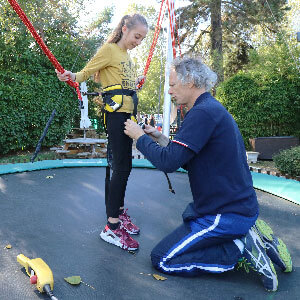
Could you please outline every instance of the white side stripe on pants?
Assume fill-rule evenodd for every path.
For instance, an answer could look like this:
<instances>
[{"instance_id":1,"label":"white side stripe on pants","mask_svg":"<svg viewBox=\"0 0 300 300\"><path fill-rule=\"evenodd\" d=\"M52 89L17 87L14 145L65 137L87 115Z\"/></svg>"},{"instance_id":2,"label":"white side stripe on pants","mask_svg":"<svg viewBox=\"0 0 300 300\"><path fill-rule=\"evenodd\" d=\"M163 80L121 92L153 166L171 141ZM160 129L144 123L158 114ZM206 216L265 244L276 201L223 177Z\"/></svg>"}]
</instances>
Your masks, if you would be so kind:
<instances>
[{"instance_id":1,"label":"white side stripe on pants","mask_svg":"<svg viewBox=\"0 0 300 300\"><path fill-rule=\"evenodd\" d=\"M196 233L185 240L168 254L166 257L164 257L160 263L160 267L167 272L167 271L186 270L190 270L194 268L203 269L203 270L219 272L227 271L228 269L221 268L216 266L207 266L192 264L188 266L174 267L169 267L164 265L165 262L169 260L173 257L181 250L194 240L199 237L213 230L218 226L221 216L221 214L218 214L215 219L214 224L209 227L208 228ZM233 267L229 268L232 269Z\"/></svg>"}]
</instances>

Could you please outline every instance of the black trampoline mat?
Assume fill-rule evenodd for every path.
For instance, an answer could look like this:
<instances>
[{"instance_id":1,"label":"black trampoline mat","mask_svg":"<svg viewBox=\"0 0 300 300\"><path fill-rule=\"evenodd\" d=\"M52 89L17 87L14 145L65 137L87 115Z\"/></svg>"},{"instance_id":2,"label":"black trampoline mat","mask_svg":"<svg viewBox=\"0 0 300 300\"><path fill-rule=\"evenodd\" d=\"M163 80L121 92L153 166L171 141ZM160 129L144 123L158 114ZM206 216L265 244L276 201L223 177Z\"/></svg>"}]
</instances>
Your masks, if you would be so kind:
<instances>
[{"instance_id":1,"label":"black trampoline mat","mask_svg":"<svg viewBox=\"0 0 300 300\"><path fill-rule=\"evenodd\" d=\"M300 221L300 206L257 190L260 206L260 216L271 225L275 233L282 238L289 248L293 259L294 269L292 273L286 274L277 269L279 284L278 292L272 293L266 292L255 273L248 274L243 271L232 271L217 275L205 275L194 278L185 278L160 274L152 267L150 259L151 250L161 239L177 227L181 222L181 215L186 206L192 200L187 174L177 173L169 174L176 195L169 193L167 182L163 173L153 169L133 169L128 182L125 204L131 217L141 229L141 234L136 237L140 244L140 249L135 255L100 240L99 234L106 222L104 199L104 186L105 168L85 167L45 170L0 176L0 216L1 220L0 235L0 299L15 300L50 299L44 294L40 294L34 285L30 285L29 278L15 258L21 253L30 258L41 257L52 269L54 277L54 294L60 300L115 299L186 299L221 300L230 299L234 300L267 299L300 299L299 253L300 249L299 233ZM82 284L73 286L64 281L64 277L80 275L82 280L94 288ZM168 279L164 281L159 281L147 274L159 274ZM7 244L12 244L12 249L4 249Z\"/></svg>"}]
</instances>

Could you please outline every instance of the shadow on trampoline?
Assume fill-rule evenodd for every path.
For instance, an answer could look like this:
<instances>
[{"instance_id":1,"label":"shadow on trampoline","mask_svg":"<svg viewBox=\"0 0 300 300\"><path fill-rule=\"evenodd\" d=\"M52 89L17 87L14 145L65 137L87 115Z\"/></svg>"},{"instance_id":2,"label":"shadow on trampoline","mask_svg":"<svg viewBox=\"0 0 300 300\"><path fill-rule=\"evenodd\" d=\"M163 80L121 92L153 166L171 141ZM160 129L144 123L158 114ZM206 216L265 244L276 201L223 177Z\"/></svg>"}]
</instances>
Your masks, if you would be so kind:
<instances>
[{"instance_id":1,"label":"shadow on trampoline","mask_svg":"<svg viewBox=\"0 0 300 300\"><path fill-rule=\"evenodd\" d=\"M92 167L53 169L5 175L0 176L0 215L1 221L0 238L1 251L0 268L0 299L48 299L46 295L37 293L35 285L30 285L29 278L22 270L16 259L17 255L21 253L30 258L41 257L52 269L54 277L54 294L59 299L185 299L202 299L206 300L227 299L265 299L269 297L273 299L299 299L299 277L295 271L289 274L282 273L278 270L279 287L277 292L271 294L265 291L256 274L248 274L242 271L233 271L218 275L205 275L194 278L186 278L164 275L167 281L158 281L148 274L159 274L151 265L150 256L152 248L165 236L181 223L181 213L192 198L187 175L183 173L172 173L170 177L176 194L171 194L168 190L168 185L163 173L159 171L139 168L133 169L127 187L125 204L134 220L141 228L141 234L135 238L140 242L140 249L136 254L132 254L106 243L100 239L99 234L105 224L106 218L104 200L104 186L105 168ZM257 190L260 206L261 217L271 224L277 234L284 240L291 250L294 265L298 270L300 244L299 239L295 241L296 231L299 226L300 207L294 204ZM76 275L81 276L82 281L95 288L94 289L82 283L77 286L69 285L63 278ZM12 249L3 249L8 244L12 244Z\"/></svg>"}]
</instances>

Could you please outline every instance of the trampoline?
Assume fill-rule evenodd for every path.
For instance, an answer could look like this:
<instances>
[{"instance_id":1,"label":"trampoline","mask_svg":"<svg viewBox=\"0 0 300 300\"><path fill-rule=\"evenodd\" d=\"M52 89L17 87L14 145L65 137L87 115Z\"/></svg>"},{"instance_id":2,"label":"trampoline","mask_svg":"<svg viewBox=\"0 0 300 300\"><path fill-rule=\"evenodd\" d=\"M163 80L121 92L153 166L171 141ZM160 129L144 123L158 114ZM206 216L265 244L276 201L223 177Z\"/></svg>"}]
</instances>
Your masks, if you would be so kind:
<instances>
[{"instance_id":1,"label":"trampoline","mask_svg":"<svg viewBox=\"0 0 300 300\"><path fill-rule=\"evenodd\" d=\"M261 191L257 191L260 205L260 215L288 245L294 264L294 272L287 274L283 273L278 269L279 288L274 294L266 292L256 274L242 271L232 271L217 275L205 275L193 278L184 278L160 274L168 279L163 282L155 279L151 274L159 274L151 265L150 252L159 241L181 223L181 213L192 198L189 186L187 174L178 172L169 174L176 194L169 193L167 182L163 173L154 169L134 168L131 173L126 192L126 204L133 219L141 229L141 234L135 238L140 242L140 248L134 255L101 240L99 234L105 224L104 186L105 168L97 166L65 168L67 167L0 175L0 216L1 220L0 237L1 252L0 289L0 299L18 300L49 299L45 294L40 294L34 285L30 285L29 278L15 258L21 253L30 258L41 257L52 269L54 277L54 295L61 300L118 299L197 299L209 300L228 299L236 300L258 299L296 299L300 297L299 287L300 283L299 269L300 240L296 239L300 222L300 206ZM88 286L82 283L77 286L69 285L63 278L78 275ZM12 244L12 249L5 249L6 244Z\"/></svg>"}]
</instances>

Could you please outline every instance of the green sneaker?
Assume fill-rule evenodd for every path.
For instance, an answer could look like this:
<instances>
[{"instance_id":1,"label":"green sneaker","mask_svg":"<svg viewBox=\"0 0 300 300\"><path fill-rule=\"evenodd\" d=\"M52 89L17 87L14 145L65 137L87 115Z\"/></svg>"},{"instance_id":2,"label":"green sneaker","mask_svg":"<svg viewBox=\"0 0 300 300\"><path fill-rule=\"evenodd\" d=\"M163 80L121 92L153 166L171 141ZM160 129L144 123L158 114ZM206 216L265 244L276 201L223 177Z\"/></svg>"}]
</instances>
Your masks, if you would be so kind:
<instances>
[{"instance_id":1,"label":"green sneaker","mask_svg":"<svg viewBox=\"0 0 300 300\"><path fill-rule=\"evenodd\" d=\"M261 279L266 290L271 291L276 291L278 286L278 281L276 272L274 267L270 259L266 253L263 242L253 226L247 234L241 241L244 243L245 247L243 255L243 262L239 261L239 265L244 265L249 273L249 267L261 275Z\"/></svg>"},{"instance_id":2,"label":"green sneaker","mask_svg":"<svg viewBox=\"0 0 300 300\"><path fill-rule=\"evenodd\" d=\"M272 261L274 263L280 267L284 272L292 272L292 260L289 252L284 242L279 238L273 235L273 231L267 223L260 219L258 219L255 224L255 227L257 231L264 243L266 248L266 252L269 257Z\"/></svg>"}]
</instances>

